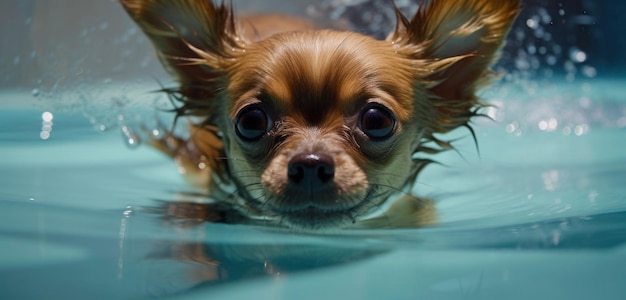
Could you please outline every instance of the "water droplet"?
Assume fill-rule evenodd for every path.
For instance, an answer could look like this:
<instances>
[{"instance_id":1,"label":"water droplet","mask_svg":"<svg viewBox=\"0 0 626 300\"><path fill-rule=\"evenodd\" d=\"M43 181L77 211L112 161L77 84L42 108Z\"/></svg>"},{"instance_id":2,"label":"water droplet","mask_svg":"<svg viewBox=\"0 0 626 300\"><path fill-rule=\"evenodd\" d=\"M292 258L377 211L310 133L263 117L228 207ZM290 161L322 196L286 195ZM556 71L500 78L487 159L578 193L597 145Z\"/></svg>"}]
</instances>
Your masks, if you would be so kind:
<instances>
[{"instance_id":1,"label":"water droplet","mask_svg":"<svg viewBox=\"0 0 626 300\"><path fill-rule=\"evenodd\" d=\"M547 130L549 131L553 131L557 129L558 125L558 120L555 118L550 118L547 123Z\"/></svg>"},{"instance_id":2,"label":"water droplet","mask_svg":"<svg viewBox=\"0 0 626 300\"><path fill-rule=\"evenodd\" d=\"M38 97L40 94L40 90L38 88L34 88L36 89L33 89L31 93L33 97Z\"/></svg>"},{"instance_id":3,"label":"water droplet","mask_svg":"<svg viewBox=\"0 0 626 300\"><path fill-rule=\"evenodd\" d=\"M571 127L567 126L565 127L564 127L562 131L565 136L566 134L566 136L571 134Z\"/></svg>"},{"instance_id":4,"label":"water droplet","mask_svg":"<svg viewBox=\"0 0 626 300\"><path fill-rule=\"evenodd\" d=\"M564 63L564 69L569 73L576 73L576 67L572 61L569 60Z\"/></svg>"},{"instance_id":5,"label":"water droplet","mask_svg":"<svg viewBox=\"0 0 626 300\"><path fill-rule=\"evenodd\" d=\"M506 126L506 132L512 134L519 130L519 122L515 121Z\"/></svg>"},{"instance_id":6,"label":"water droplet","mask_svg":"<svg viewBox=\"0 0 626 300\"><path fill-rule=\"evenodd\" d=\"M121 213L125 216L123 217L130 217L134 212L134 210L132 206L126 206L125 210Z\"/></svg>"},{"instance_id":7,"label":"water droplet","mask_svg":"<svg viewBox=\"0 0 626 300\"><path fill-rule=\"evenodd\" d=\"M45 122L51 122L53 120L54 116L51 112L44 112L42 115L42 120Z\"/></svg>"},{"instance_id":8,"label":"water droplet","mask_svg":"<svg viewBox=\"0 0 626 300\"><path fill-rule=\"evenodd\" d=\"M550 15L546 9L544 8L539 8L539 13L541 20L542 23L545 24L549 24L552 20Z\"/></svg>"},{"instance_id":9,"label":"water droplet","mask_svg":"<svg viewBox=\"0 0 626 300\"><path fill-rule=\"evenodd\" d=\"M596 77L597 73L597 71L594 67L590 66L583 66L581 71L586 77L591 78Z\"/></svg>"},{"instance_id":10,"label":"water droplet","mask_svg":"<svg viewBox=\"0 0 626 300\"><path fill-rule=\"evenodd\" d=\"M526 70L530 69L530 64L526 57L520 57L515 60L515 65L517 69L522 70Z\"/></svg>"},{"instance_id":11,"label":"water droplet","mask_svg":"<svg viewBox=\"0 0 626 300\"><path fill-rule=\"evenodd\" d=\"M132 129L126 125L122 125L120 128L126 145L130 148L137 148L140 144L140 138L138 134Z\"/></svg>"},{"instance_id":12,"label":"water droplet","mask_svg":"<svg viewBox=\"0 0 626 300\"><path fill-rule=\"evenodd\" d=\"M587 54L579 49L575 47L572 47L569 52L570 59L575 62L577 63L581 63L587 60Z\"/></svg>"},{"instance_id":13,"label":"water droplet","mask_svg":"<svg viewBox=\"0 0 626 300\"><path fill-rule=\"evenodd\" d=\"M155 128L156 129L152 129L151 132L152 137L156 139L160 139L164 137L164 130Z\"/></svg>"},{"instance_id":14,"label":"water droplet","mask_svg":"<svg viewBox=\"0 0 626 300\"><path fill-rule=\"evenodd\" d=\"M580 124L582 125L577 125L574 129L574 134L578 136L580 136L586 134L589 130L589 125L587 124Z\"/></svg>"},{"instance_id":15,"label":"water droplet","mask_svg":"<svg viewBox=\"0 0 626 300\"><path fill-rule=\"evenodd\" d=\"M538 128L542 131L546 131L548 127L548 125L546 121L545 120L541 120L538 124Z\"/></svg>"},{"instance_id":16,"label":"water droplet","mask_svg":"<svg viewBox=\"0 0 626 300\"><path fill-rule=\"evenodd\" d=\"M547 53L547 48L543 46L540 46L538 50L539 54L544 55Z\"/></svg>"}]
</instances>

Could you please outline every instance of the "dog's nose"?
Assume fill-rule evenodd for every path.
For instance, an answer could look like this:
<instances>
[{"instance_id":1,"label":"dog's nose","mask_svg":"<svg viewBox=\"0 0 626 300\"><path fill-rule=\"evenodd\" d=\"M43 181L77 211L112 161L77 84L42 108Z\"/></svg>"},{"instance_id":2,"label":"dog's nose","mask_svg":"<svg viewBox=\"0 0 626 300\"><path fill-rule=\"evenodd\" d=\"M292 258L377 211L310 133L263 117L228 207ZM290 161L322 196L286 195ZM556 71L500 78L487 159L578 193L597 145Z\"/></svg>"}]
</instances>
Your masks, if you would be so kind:
<instances>
[{"instance_id":1,"label":"dog's nose","mask_svg":"<svg viewBox=\"0 0 626 300\"><path fill-rule=\"evenodd\" d=\"M324 186L329 183L331 183L334 177L335 167L334 162L331 156L324 154L298 154L289 160L288 171L289 182L306 190L311 191Z\"/></svg>"}]
</instances>

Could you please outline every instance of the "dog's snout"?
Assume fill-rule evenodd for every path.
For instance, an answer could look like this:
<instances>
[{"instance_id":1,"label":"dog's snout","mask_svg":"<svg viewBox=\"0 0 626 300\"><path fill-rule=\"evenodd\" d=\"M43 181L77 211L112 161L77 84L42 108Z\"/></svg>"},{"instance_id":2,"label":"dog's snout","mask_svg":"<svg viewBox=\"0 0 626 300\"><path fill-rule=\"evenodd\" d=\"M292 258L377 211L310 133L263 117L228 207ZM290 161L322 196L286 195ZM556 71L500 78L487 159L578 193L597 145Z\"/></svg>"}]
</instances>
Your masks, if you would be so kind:
<instances>
[{"instance_id":1,"label":"dog's snout","mask_svg":"<svg viewBox=\"0 0 626 300\"><path fill-rule=\"evenodd\" d=\"M290 183L291 183L306 189L314 189L322 187L333 181L335 170L334 162L331 156L324 154L300 154L295 156L289 161L288 170L288 176Z\"/></svg>"}]
</instances>

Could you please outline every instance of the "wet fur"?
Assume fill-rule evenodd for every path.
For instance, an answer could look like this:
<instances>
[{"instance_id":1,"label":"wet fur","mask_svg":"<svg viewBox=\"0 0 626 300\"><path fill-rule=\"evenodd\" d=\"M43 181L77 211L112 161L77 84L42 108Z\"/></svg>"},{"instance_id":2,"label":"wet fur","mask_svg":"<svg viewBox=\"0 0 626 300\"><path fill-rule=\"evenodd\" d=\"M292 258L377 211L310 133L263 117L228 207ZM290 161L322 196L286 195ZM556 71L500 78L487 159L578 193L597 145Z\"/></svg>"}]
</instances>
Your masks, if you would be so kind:
<instances>
[{"instance_id":1,"label":"wet fur","mask_svg":"<svg viewBox=\"0 0 626 300\"><path fill-rule=\"evenodd\" d=\"M416 227L436 222L436 214L432 202L402 192L411 186L419 172L430 160L414 158L416 153L434 153L452 148L451 143L434 136L468 124L481 106L475 92L495 77L489 68L497 58L507 32L518 11L519 0L430 0L409 20L397 12L398 24L384 42L357 33L328 30L314 30L310 23L295 18L280 16L252 16L236 19L228 7L205 0L120 0L123 6L154 44L159 57L179 83L178 88L164 89L179 105L175 111L178 116L200 116L204 121L192 125L189 139L182 139L169 134L162 140L153 140L153 146L174 158L194 183L205 186L230 209L254 219L274 224L307 230L343 227ZM290 191L287 170L290 159L300 153L321 153L331 155L335 168L333 189L310 195ZM255 143L242 142L233 131L233 120L241 109L253 104L260 105L278 119L268 136ZM369 103L377 103L391 111L397 120L393 135L384 141L372 140L359 129L357 122L360 110ZM304 198L314 201L319 210L299 210L297 201ZM366 216L391 199L395 201L382 215L372 218ZM229 186L235 189L234 193L227 192Z\"/></svg>"}]
</instances>

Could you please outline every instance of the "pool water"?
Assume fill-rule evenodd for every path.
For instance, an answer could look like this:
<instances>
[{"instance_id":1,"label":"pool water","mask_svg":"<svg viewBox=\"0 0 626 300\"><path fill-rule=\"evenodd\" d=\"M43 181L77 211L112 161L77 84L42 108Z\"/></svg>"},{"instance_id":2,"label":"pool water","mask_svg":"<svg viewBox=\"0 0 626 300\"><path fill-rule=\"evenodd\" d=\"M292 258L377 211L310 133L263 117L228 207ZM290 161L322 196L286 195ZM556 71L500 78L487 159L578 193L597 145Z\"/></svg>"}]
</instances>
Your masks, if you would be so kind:
<instances>
[{"instance_id":1,"label":"pool water","mask_svg":"<svg viewBox=\"0 0 626 300\"><path fill-rule=\"evenodd\" d=\"M317 299L321 297L381 299L391 295L398 299L621 299L626 289L626 191L623 184L626 177L626 128L619 122L626 113L626 102L615 96L624 93L612 79L594 81L589 96L605 115L621 109L622 117L616 117L614 126L602 125L610 120L586 114L586 132L566 129L511 128L514 119L524 123L531 111L510 111L506 107L544 97L509 93L508 101L495 115L507 115L500 121L480 121L476 126L480 149L480 156L466 132L453 133L466 138L461 140L459 153L447 153L437 158L446 166L431 165L418 179L414 192L434 199L441 214L441 223L433 227L409 230L374 230L312 235L242 225L190 224L169 219L148 210L164 201L199 200L177 173L174 163L147 147L129 148L119 130L98 131L81 115L67 113L53 114L48 138L41 138L50 114L24 105L10 105L0 113L1 164L0 241L3 253L0 257L1 294L3 299L83 298L102 299L176 296L186 299L223 296L232 299L248 299L253 297ZM1 94L6 103L32 103L30 93ZM578 85L563 83L554 87L559 95L578 94ZM497 102L499 93L495 88L490 97Z\"/></svg>"},{"instance_id":2,"label":"pool water","mask_svg":"<svg viewBox=\"0 0 626 300\"><path fill-rule=\"evenodd\" d=\"M80 42L51 49L42 32L56 32L53 27L29 27L35 54L12 56L5 43L0 54L2 66L16 71L0 75L0 299L141 299L146 298L203 299L220 297L229 299L623 299L626 291L626 91L624 72L601 72L609 67L591 66L595 56L581 46L590 60L575 63L576 73L566 61L563 69L545 75L546 67L552 71L548 52L534 68L528 52L504 55L500 69L512 68L503 80L485 91L483 97L496 106L485 111L493 120L477 119L475 126L479 152L467 130L457 130L448 137L458 137L457 150L435 156L441 164L428 166L418 178L413 193L435 200L440 216L440 224L420 229L343 231L320 234L307 234L261 227L190 222L173 218L159 208L174 201L205 201L202 195L185 183L172 160L141 144L132 131L140 124L155 125L155 106L164 98L150 93L165 76L150 54L148 45L129 21L111 22L125 15L113 2L96 4L100 13L77 21L87 34L113 36L114 46L124 45L126 50L109 54L96 38L87 43L79 31ZM35 23L53 9L45 2L26 0L2 10L33 17L26 24ZM546 15L530 1L521 27L536 30ZM66 50L82 59L68 63L63 55ZM29 58L40 58L47 63L31 67ZM514 33L523 42L529 37ZM608 64L619 71L626 67ZM580 53L572 50L575 61Z\"/></svg>"}]
</instances>

